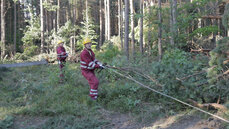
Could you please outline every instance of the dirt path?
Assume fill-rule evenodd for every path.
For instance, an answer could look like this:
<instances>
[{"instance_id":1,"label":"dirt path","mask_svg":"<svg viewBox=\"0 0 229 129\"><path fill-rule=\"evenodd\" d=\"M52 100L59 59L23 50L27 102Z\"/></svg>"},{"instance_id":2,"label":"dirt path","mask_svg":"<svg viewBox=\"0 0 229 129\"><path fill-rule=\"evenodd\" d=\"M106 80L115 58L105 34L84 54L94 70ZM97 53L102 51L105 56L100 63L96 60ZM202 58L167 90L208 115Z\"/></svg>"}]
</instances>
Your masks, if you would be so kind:
<instances>
[{"instance_id":1,"label":"dirt path","mask_svg":"<svg viewBox=\"0 0 229 129\"><path fill-rule=\"evenodd\" d=\"M111 123L103 126L100 128L105 129L226 129L228 128L223 128L223 123L219 120L212 118L211 117L206 120L202 119L200 116L196 115L188 115L180 114L176 115L166 118L157 119L156 121L153 121L147 125L143 123L136 122L134 118L129 114L122 114L120 113L107 111L101 108L100 112L104 119L105 119ZM28 128L39 127L43 125L50 118L46 117L40 117L20 116L16 116L15 118L13 127L10 129L23 129Z\"/></svg>"},{"instance_id":2,"label":"dirt path","mask_svg":"<svg viewBox=\"0 0 229 129\"><path fill-rule=\"evenodd\" d=\"M162 118L155 121L151 121L153 122L150 124L145 125L144 123L139 123L134 120L133 117L127 114L113 113L103 110L102 112L106 120L110 121L110 124L103 127L104 129L108 128L115 129L225 129L221 126L223 126L223 123L219 120L213 118L209 118L206 120L197 115L188 115L180 114L166 118Z\"/></svg>"}]
</instances>

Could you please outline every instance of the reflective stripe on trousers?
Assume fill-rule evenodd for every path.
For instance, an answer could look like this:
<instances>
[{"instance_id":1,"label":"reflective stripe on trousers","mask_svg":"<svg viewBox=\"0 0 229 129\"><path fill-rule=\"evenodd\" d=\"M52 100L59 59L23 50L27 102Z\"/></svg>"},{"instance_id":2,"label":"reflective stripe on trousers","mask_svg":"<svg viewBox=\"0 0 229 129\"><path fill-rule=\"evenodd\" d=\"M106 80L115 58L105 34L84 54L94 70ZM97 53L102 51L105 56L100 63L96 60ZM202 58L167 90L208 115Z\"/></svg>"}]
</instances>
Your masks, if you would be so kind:
<instances>
[{"instance_id":1,"label":"reflective stripe on trousers","mask_svg":"<svg viewBox=\"0 0 229 129\"><path fill-rule=\"evenodd\" d=\"M82 70L82 75L87 79L90 86L90 90L89 95L93 97L93 96L97 96L98 95L98 91L97 91L99 83L99 81L95 75L94 71L84 70Z\"/></svg>"}]
</instances>

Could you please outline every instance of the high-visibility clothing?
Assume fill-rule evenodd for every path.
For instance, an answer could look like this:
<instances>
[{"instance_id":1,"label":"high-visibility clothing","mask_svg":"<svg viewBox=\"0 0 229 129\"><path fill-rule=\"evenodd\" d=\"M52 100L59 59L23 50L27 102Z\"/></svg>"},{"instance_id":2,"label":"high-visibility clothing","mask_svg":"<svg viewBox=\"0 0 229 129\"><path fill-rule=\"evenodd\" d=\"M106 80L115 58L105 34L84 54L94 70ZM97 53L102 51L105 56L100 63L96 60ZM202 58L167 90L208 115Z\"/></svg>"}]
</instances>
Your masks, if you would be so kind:
<instances>
[{"instance_id":1,"label":"high-visibility clothing","mask_svg":"<svg viewBox=\"0 0 229 129\"><path fill-rule=\"evenodd\" d=\"M66 63L66 57L67 59L68 55L66 52L65 48L62 46L58 46L57 49L57 58L60 70L60 75L58 76L62 79L64 77L62 69L63 69L64 65L65 61Z\"/></svg>"},{"instance_id":2,"label":"high-visibility clothing","mask_svg":"<svg viewBox=\"0 0 229 129\"><path fill-rule=\"evenodd\" d=\"M90 88L89 97L90 95L92 99L96 99L98 95L98 89L99 81L95 75L94 71L96 68L100 68L101 63L95 59L95 55L93 51L91 50L89 50L85 48L81 53L80 55L81 61L80 60L81 65L80 65L82 73L82 74L87 80L90 86Z\"/></svg>"},{"instance_id":3,"label":"high-visibility clothing","mask_svg":"<svg viewBox=\"0 0 229 129\"><path fill-rule=\"evenodd\" d=\"M96 68L100 68L100 64L102 63L98 62L99 61L95 59L95 55L93 51L91 50L87 50L86 48L81 52L80 57L81 58L80 63L81 65L80 66L82 70L94 70Z\"/></svg>"},{"instance_id":4,"label":"high-visibility clothing","mask_svg":"<svg viewBox=\"0 0 229 129\"><path fill-rule=\"evenodd\" d=\"M65 48L63 46L59 46L58 48L57 46L57 57L58 61L65 61L68 56L68 54L66 52Z\"/></svg>"}]
</instances>

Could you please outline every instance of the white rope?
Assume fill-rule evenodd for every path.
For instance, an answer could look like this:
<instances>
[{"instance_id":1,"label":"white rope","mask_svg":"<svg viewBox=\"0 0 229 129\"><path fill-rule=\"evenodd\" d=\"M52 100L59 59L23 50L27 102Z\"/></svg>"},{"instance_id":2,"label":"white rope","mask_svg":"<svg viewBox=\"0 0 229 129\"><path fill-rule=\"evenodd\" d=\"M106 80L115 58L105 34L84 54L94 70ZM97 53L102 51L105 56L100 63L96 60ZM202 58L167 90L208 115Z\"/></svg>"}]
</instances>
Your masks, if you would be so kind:
<instances>
[{"instance_id":1,"label":"white rope","mask_svg":"<svg viewBox=\"0 0 229 129\"><path fill-rule=\"evenodd\" d=\"M202 112L208 114L221 120L227 123L229 123L229 120L227 120L219 116L218 116L206 111L199 108L191 105L178 99L171 96L165 94L149 87L150 86L147 86L139 82L131 77L131 78L124 75L114 70L109 68L109 70L110 70L121 76L133 81L138 84L152 91L167 97L183 104L193 108Z\"/></svg>"}]
</instances>

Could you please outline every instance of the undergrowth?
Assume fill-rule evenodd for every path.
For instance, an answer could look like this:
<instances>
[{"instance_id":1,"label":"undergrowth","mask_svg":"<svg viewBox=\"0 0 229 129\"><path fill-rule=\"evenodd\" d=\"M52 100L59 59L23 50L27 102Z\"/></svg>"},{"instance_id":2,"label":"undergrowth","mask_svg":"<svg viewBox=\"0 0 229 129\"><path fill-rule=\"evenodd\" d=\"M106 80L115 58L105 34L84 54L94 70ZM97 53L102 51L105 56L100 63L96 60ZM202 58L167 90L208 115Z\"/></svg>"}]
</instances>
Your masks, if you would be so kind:
<instances>
[{"instance_id":1,"label":"undergrowth","mask_svg":"<svg viewBox=\"0 0 229 129\"><path fill-rule=\"evenodd\" d=\"M49 117L44 125L35 128L104 128L102 127L110 124L99 111L102 109L123 113L131 113L140 122L148 122L160 117L174 115L182 111L189 110L189 108L158 94L139 86L135 83L121 77L110 70L106 69L96 73L100 81L99 90L99 97L97 101L92 101L88 95L89 91L89 86L86 79L82 75L78 64L74 64L66 63L64 69L65 81L61 85L59 82L59 69L57 65L35 66L22 68L0 69L0 128L8 128L13 126L14 118L15 115L23 115ZM203 55L193 55L178 49L165 51L163 59L160 63L153 57L146 57L136 54L136 58L132 59L128 62L118 49L118 47L113 47L108 44L104 50L96 53L98 59L102 62L106 62L112 66L128 68L148 75L155 80L148 80L144 77L132 71L117 70L121 73L131 77L152 88L169 95L182 100L192 99L202 104L207 101L214 102L214 100L208 100L205 97L204 87L208 85L206 76L206 72L202 72L208 67L208 59ZM225 117L229 117L226 113Z\"/></svg>"}]
</instances>

